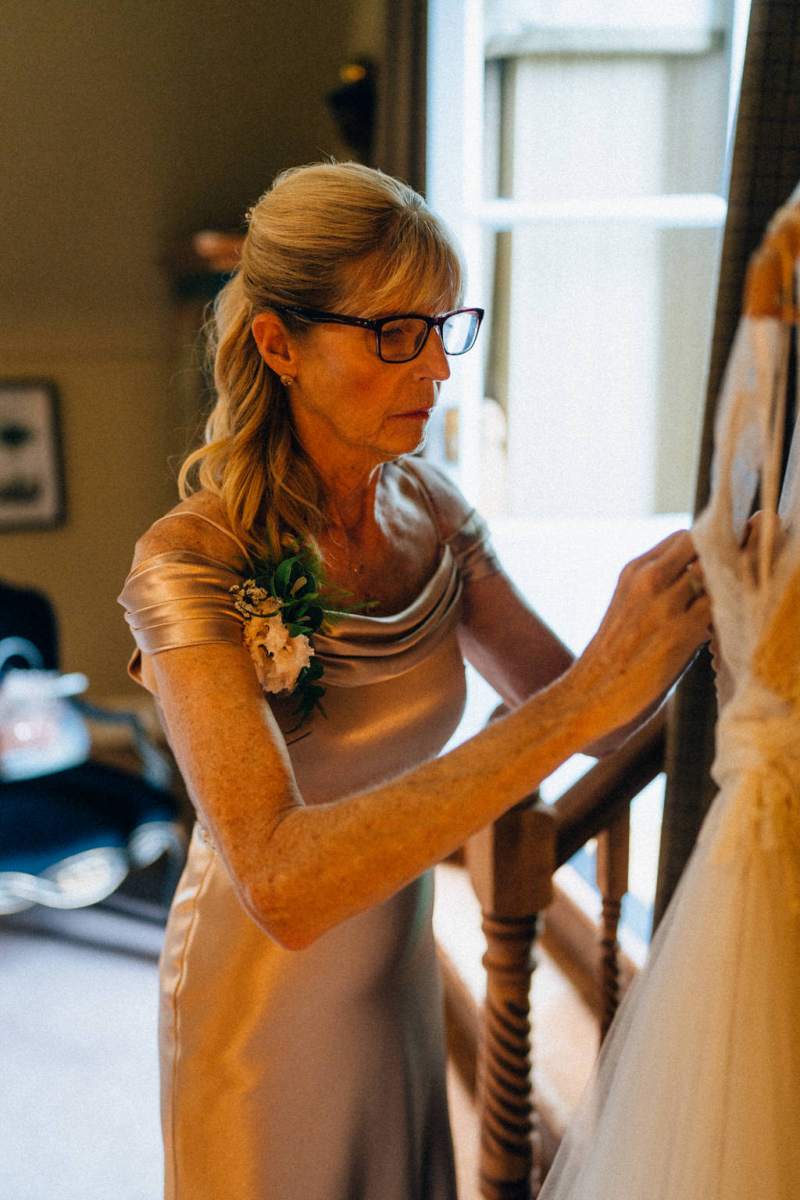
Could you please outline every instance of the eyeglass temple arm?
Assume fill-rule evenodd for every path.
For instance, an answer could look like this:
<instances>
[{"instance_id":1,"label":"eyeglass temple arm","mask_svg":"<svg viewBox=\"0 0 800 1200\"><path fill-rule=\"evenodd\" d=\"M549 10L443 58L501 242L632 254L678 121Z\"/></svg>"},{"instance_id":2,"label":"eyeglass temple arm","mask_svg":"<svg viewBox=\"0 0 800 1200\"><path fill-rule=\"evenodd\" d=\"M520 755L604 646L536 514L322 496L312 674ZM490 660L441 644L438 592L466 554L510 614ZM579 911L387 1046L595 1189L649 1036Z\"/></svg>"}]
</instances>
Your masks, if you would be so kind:
<instances>
[{"instance_id":1,"label":"eyeglass temple arm","mask_svg":"<svg viewBox=\"0 0 800 1200\"><path fill-rule=\"evenodd\" d=\"M281 306L280 310L293 313L302 317L304 316L311 320L315 320L326 323L334 323L362 327L373 330L377 329L378 321L338 314L332 314L326 311L296 306Z\"/></svg>"}]
</instances>

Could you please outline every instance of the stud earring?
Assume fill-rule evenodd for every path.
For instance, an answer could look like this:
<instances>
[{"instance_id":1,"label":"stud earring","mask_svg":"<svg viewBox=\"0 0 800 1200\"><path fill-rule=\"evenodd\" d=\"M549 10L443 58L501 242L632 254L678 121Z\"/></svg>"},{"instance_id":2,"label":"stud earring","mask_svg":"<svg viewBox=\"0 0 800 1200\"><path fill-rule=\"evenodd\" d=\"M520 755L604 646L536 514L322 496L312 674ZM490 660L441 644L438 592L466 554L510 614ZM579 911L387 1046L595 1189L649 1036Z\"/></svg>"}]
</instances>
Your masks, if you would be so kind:
<instances>
[{"instance_id":1,"label":"stud earring","mask_svg":"<svg viewBox=\"0 0 800 1200\"><path fill-rule=\"evenodd\" d=\"M294 381L292 377L287 375L281 375L280 380L283 386L287 388L291 386Z\"/></svg>"}]
</instances>

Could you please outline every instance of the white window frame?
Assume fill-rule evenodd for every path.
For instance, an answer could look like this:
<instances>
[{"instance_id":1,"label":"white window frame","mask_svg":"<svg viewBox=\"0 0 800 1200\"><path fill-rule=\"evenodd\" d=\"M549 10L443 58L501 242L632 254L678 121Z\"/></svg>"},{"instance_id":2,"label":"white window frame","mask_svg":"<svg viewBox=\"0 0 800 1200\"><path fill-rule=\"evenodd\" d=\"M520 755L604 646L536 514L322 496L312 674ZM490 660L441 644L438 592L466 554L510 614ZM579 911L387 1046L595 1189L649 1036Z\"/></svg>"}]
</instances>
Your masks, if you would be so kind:
<instances>
[{"instance_id":1,"label":"white window frame","mask_svg":"<svg viewBox=\"0 0 800 1200\"><path fill-rule=\"evenodd\" d=\"M487 281L483 279L482 243L485 230L512 230L521 226L556 222L637 224L663 229L722 228L728 207L722 191L727 181L720 179L720 193L659 195L535 203L485 198L483 177L484 67L484 0L429 0L428 30L427 197L432 208L444 218L461 245L467 268L468 284L467 303L488 304ZM459 458L454 473L462 490L475 503L480 495L481 449L481 419L487 338L482 338L474 352L453 366L453 380L446 386L448 400L459 408ZM730 71L728 115L728 142L730 147L746 37L750 0L732 0L731 35L728 44Z\"/></svg>"}]
</instances>

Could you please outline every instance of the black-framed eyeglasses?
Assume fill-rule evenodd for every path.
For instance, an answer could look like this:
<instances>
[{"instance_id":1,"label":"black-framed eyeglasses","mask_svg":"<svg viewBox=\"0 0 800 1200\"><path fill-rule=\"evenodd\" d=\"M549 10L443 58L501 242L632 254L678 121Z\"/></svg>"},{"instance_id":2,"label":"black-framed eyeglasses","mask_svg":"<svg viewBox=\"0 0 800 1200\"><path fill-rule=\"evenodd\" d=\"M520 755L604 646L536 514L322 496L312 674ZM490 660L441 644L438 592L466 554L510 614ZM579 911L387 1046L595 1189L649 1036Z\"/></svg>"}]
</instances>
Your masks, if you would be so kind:
<instances>
[{"instance_id":1,"label":"black-framed eyeglasses","mask_svg":"<svg viewBox=\"0 0 800 1200\"><path fill-rule=\"evenodd\" d=\"M436 317L415 313L403 313L372 319L362 318L299 306L272 305L275 311L293 314L311 322L342 324L370 329L376 334L376 351L381 360L390 363L402 363L412 360L422 352L432 329L436 328L441 338L444 351L449 357L464 354L474 346L484 314L483 308L466 308L453 310Z\"/></svg>"}]
</instances>

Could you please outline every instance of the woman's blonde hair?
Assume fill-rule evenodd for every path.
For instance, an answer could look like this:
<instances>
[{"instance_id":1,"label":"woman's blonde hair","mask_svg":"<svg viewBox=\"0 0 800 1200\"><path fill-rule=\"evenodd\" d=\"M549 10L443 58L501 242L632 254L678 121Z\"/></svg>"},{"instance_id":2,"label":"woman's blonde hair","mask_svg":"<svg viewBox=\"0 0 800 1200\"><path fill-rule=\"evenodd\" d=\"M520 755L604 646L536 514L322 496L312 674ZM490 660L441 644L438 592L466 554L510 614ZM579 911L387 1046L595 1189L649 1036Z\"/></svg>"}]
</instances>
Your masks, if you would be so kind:
<instances>
[{"instance_id":1,"label":"woman's blonde hair","mask_svg":"<svg viewBox=\"0 0 800 1200\"><path fill-rule=\"evenodd\" d=\"M405 310L443 311L457 304L463 287L461 261L447 230L413 189L386 174L356 163L325 162L283 171L250 211L240 265L218 295L209 327L209 346L217 398L205 426L204 444L185 457L177 481L183 499L199 486L221 496L231 529L256 557L280 558L282 537L288 534L313 548L324 525L322 480L295 435L285 388L260 355L250 328L256 314L275 305L297 305L370 317L390 313L402 296ZM280 314L290 332L300 337L309 328L301 320ZM195 470L197 484L188 482Z\"/></svg>"}]
</instances>

